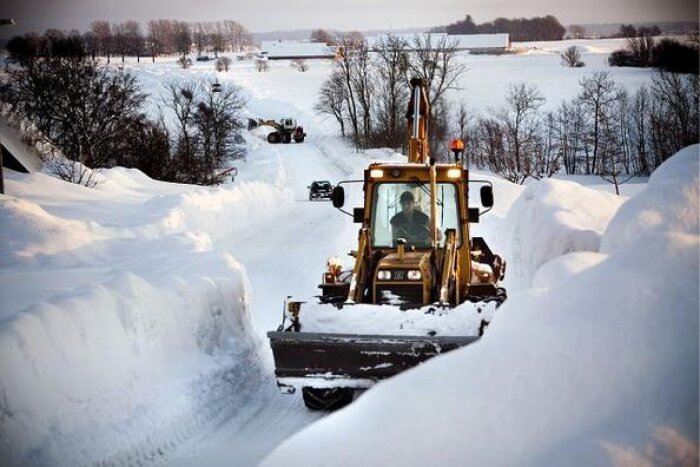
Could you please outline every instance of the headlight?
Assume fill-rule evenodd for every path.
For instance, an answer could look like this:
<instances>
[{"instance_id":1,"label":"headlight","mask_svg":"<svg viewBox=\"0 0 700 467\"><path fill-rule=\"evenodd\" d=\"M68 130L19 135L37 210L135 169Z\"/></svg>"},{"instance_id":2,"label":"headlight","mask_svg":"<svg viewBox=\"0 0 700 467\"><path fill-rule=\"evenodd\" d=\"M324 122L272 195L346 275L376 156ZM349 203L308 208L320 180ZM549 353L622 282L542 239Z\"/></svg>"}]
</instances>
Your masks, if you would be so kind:
<instances>
[{"instance_id":1,"label":"headlight","mask_svg":"<svg viewBox=\"0 0 700 467\"><path fill-rule=\"evenodd\" d=\"M410 280L420 280L422 279L422 275L421 271L417 270L409 270L407 274L407 278Z\"/></svg>"},{"instance_id":2,"label":"headlight","mask_svg":"<svg viewBox=\"0 0 700 467\"><path fill-rule=\"evenodd\" d=\"M381 270L377 272L377 278L380 280L390 280L391 278L391 272L387 270Z\"/></svg>"},{"instance_id":3,"label":"headlight","mask_svg":"<svg viewBox=\"0 0 700 467\"><path fill-rule=\"evenodd\" d=\"M453 179L461 177L462 173L461 169L451 168L453 169L448 169L447 173L447 177L451 179Z\"/></svg>"}]
</instances>

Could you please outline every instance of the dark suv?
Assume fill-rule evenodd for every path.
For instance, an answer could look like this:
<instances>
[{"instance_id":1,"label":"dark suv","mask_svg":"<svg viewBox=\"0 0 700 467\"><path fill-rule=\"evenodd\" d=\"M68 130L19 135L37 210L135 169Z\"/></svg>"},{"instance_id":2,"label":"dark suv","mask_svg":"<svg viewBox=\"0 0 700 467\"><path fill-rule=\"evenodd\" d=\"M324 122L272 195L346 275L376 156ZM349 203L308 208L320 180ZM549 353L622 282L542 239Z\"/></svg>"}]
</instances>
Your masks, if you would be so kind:
<instances>
[{"instance_id":1,"label":"dark suv","mask_svg":"<svg viewBox=\"0 0 700 467\"><path fill-rule=\"evenodd\" d=\"M311 201L319 199L330 199L333 190L333 186L331 185L329 181L314 181L309 187L309 200Z\"/></svg>"}]
</instances>

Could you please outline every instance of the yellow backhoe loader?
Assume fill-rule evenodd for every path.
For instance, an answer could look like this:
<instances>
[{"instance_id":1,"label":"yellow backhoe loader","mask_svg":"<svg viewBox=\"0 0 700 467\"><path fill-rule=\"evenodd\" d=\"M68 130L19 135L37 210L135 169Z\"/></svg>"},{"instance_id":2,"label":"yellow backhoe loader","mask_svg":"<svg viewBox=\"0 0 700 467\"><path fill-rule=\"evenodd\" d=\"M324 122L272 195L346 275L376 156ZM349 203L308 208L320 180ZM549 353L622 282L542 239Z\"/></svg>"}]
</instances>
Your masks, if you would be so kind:
<instances>
[{"instance_id":1,"label":"yellow backhoe loader","mask_svg":"<svg viewBox=\"0 0 700 467\"><path fill-rule=\"evenodd\" d=\"M322 277L320 302L341 307L343 312L352 314L352 307L362 303L376 305L376 313L382 313L383 305L399 305L401 309L428 307L427 312L438 308L443 315L464 302L494 302L498 305L506 299L506 291L499 285L505 274L505 262L491 251L482 238L470 236L470 225L493 205L493 186L487 181L469 180L468 171L458 159L459 144L455 145L455 163L439 164L429 157L428 133L429 106L422 80L412 79L412 93L407 113L410 138L408 162L395 164L373 163L364 171L364 180L340 182L333 191L332 203L342 211L346 200L344 186L350 183L363 183L364 205L349 212L360 225L357 249L350 254L355 258L354 268L344 273L332 262ZM396 374L441 353L467 345L477 340L487 323L483 322L476 335L390 335L304 332L302 302L286 300L282 323L277 331L268 333L274 356L278 386L287 393L301 388L305 403L310 409L333 410L352 401L354 389L369 387L379 380ZM469 186L478 184L480 188L481 204L485 210L467 205Z\"/></svg>"}]
</instances>

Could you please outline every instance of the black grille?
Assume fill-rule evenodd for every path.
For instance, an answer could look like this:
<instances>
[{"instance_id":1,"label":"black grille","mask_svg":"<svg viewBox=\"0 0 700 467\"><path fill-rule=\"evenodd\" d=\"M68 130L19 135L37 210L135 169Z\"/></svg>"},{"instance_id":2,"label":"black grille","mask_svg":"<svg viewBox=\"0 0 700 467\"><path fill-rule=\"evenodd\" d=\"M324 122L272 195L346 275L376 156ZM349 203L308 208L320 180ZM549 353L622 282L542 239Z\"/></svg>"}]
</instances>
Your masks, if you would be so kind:
<instances>
[{"instance_id":1,"label":"black grille","mask_svg":"<svg viewBox=\"0 0 700 467\"><path fill-rule=\"evenodd\" d=\"M388 284L378 285L376 289L376 302L382 304L394 304L398 305L413 304L423 304L423 290L421 281L414 284Z\"/></svg>"}]
</instances>

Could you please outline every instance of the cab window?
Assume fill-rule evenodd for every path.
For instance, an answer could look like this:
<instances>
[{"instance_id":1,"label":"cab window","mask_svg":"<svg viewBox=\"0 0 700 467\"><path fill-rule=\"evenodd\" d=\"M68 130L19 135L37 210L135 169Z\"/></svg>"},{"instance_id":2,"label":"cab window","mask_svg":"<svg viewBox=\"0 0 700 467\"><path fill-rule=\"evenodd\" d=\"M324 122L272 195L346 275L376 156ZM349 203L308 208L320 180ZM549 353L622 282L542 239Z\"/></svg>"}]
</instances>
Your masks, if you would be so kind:
<instances>
[{"instance_id":1,"label":"cab window","mask_svg":"<svg viewBox=\"0 0 700 467\"><path fill-rule=\"evenodd\" d=\"M381 183L374 186L375 193L373 211L373 216L371 220L372 242L373 247L395 247L398 238L406 239L407 245L419 248L425 248L430 247L430 188L428 183ZM436 191L437 198L436 223L440 247L444 244L446 229L456 229L458 243L461 238L456 186L451 183L438 183Z\"/></svg>"}]
</instances>

